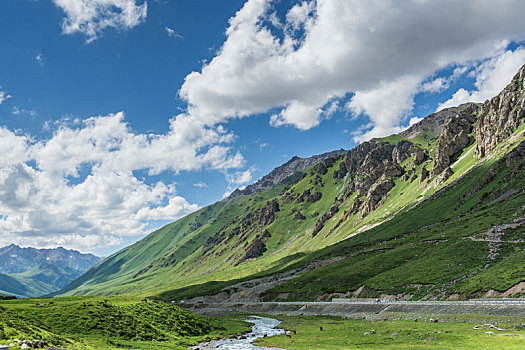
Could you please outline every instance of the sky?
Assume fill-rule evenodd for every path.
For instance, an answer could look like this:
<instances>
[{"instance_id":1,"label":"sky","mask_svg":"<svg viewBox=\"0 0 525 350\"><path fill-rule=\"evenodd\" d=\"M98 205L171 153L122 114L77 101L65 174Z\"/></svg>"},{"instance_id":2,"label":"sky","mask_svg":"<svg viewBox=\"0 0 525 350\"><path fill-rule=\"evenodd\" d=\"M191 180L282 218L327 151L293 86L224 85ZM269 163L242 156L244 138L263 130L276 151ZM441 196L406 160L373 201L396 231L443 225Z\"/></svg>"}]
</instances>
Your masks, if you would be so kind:
<instances>
[{"instance_id":1,"label":"sky","mask_svg":"<svg viewBox=\"0 0 525 350\"><path fill-rule=\"evenodd\" d=\"M525 62L525 3L521 0L395 0L373 1L351 0L147 0L4 0L0 1L0 234L0 246L12 243L36 247L64 247L106 256L144 237L149 232L229 195L233 190L253 182L296 155L305 157L342 148L349 149L366 140L396 133L437 110L467 102L482 102L498 93Z\"/></svg>"}]
</instances>

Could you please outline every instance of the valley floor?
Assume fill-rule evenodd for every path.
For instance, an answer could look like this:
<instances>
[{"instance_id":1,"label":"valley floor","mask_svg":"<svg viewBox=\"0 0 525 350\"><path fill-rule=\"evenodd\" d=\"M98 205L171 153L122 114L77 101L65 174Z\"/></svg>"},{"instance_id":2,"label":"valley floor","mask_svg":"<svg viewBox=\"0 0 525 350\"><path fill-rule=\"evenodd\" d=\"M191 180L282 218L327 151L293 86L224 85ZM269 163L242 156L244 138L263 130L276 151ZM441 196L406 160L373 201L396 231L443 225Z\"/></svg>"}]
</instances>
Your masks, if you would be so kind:
<instances>
[{"instance_id":1,"label":"valley floor","mask_svg":"<svg viewBox=\"0 0 525 350\"><path fill-rule=\"evenodd\" d=\"M525 332L524 319L500 318L496 324L485 324L484 320L475 316L465 316L461 318L449 316L437 322L430 322L426 320L410 320L388 319L377 321L369 321L361 319L344 319L340 317L320 316L278 316L282 322L280 326L289 331L289 335L281 335L264 339L257 344L268 347L276 347L286 349L321 349L325 350L338 349L471 349L475 348L494 349L523 349L525 345Z\"/></svg>"}]
</instances>

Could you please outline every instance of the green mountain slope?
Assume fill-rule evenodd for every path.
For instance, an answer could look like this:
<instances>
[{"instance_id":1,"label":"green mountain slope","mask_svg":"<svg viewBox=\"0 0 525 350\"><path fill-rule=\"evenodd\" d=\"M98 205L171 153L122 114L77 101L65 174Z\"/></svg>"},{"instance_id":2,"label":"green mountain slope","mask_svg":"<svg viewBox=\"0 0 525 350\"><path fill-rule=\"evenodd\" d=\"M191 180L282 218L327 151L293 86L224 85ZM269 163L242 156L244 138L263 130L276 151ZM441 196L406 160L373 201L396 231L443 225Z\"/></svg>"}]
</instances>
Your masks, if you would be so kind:
<instances>
[{"instance_id":1,"label":"green mountain slope","mask_svg":"<svg viewBox=\"0 0 525 350\"><path fill-rule=\"evenodd\" d=\"M59 290L59 288L55 286L36 280L31 279L0 274L0 295L5 296L15 296L18 298L22 298L40 295L45 295Z\"/></svg>"},{"instance_id":2,"label":"green mountain slope","mask_svg":"<svg viewBox=\"0 0 525 350\"><path fill-rule=\"evenodd\" d=\"M469 104L435 113L401 134L365 142L345 154L323 159L265 191L238 195L207 207L153 233L141 241L107 258L59 293L68 294L161 293L166 300L213 292L240 279L250 279L305 265L311 262L337 257L339 261L303 274L267 292L266 298L301 299L327 298L334 293L348 295L351 291L360 296L391 294L406 298L430 298L463 297L506 288L525 279L521 267L505 268L518 260L523 246L521 221L525 185L523 177L525 115L524 66L500 95L482 105ZM515 238L505 243L501 235L491 235L492 230Z\"/></svg>"}]
</instances>

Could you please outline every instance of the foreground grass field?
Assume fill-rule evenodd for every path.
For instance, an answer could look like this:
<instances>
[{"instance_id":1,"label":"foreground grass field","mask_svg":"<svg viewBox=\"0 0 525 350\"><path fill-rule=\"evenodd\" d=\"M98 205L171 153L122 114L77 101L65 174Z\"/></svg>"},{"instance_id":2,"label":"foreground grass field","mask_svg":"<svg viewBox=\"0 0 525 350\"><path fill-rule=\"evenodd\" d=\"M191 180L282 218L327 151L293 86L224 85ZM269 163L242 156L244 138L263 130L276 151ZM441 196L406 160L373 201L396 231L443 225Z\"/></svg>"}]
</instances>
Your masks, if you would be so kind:
<instances>
[{"instance_id":1,"label":"foreground grass field","mask_svg":"<svg viewBox=\"0 0 525 350\"><path fill-rule=\"evenodd\" d=\"M339 317L276 317L282 321L281 327L287 330L295 330L296 334L290 333L290 337L283 335L267 338L257 344L261 346L276 347L287 349L321 349L325 350L336 349L477 349L525 349L525 328L520 320L503 319L497 325L501 330L486 327L476 330L472 328L483 323L474 323L474 319L464 322L443 322L433 323L426 321L402 320L370 321L350 319L343 320Z\"/></svg>"},{"instance_id":2,"label":"foreground grass field","mask_svg":"<svg viewBox=\"0 0 525 350\"><path fill-rule=\"evenodd\" d=\"M247 323L226 318L207 318L169 304L154 301L142 302L140 298L120 296L105 299L98 297L84 297L27 299L8 301L0 301L0 345L15 344L11 349L20 349L15 340L38 340L47 342L49 346L54 346L71 349L185 349L189 346L212 339L225 337L229 335L248 331Z\"/></svg>"}]
</instances>

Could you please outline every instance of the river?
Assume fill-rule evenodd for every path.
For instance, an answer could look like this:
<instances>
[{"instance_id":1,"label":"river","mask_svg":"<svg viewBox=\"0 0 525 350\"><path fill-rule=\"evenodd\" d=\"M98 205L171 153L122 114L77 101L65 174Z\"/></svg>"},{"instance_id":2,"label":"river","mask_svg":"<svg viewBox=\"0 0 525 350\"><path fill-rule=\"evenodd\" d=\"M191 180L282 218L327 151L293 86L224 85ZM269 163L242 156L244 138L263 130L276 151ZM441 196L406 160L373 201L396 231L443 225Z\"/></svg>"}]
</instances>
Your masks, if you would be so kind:
<instances>
[{"instance_id":1,"label":"river","mask_svg":"<svg viewBox=\"0 0 525 350\"><path fill-rule=\"evenodd\" d=\"M247 339L224 339L203 344L193 347L193 349L208 350L208 349L229 350L270 350L268 349L279 350L276 348L272 348L260 347L253 345L253 341L260 338L263 338L266 333L267 337L282 334L284 334L284 329L274 328L279 325L281 322L275 319L256 316L250 316L250 318L244 320L253 324L251 332L244 335Z\"/></svg>"}]
</instances>

